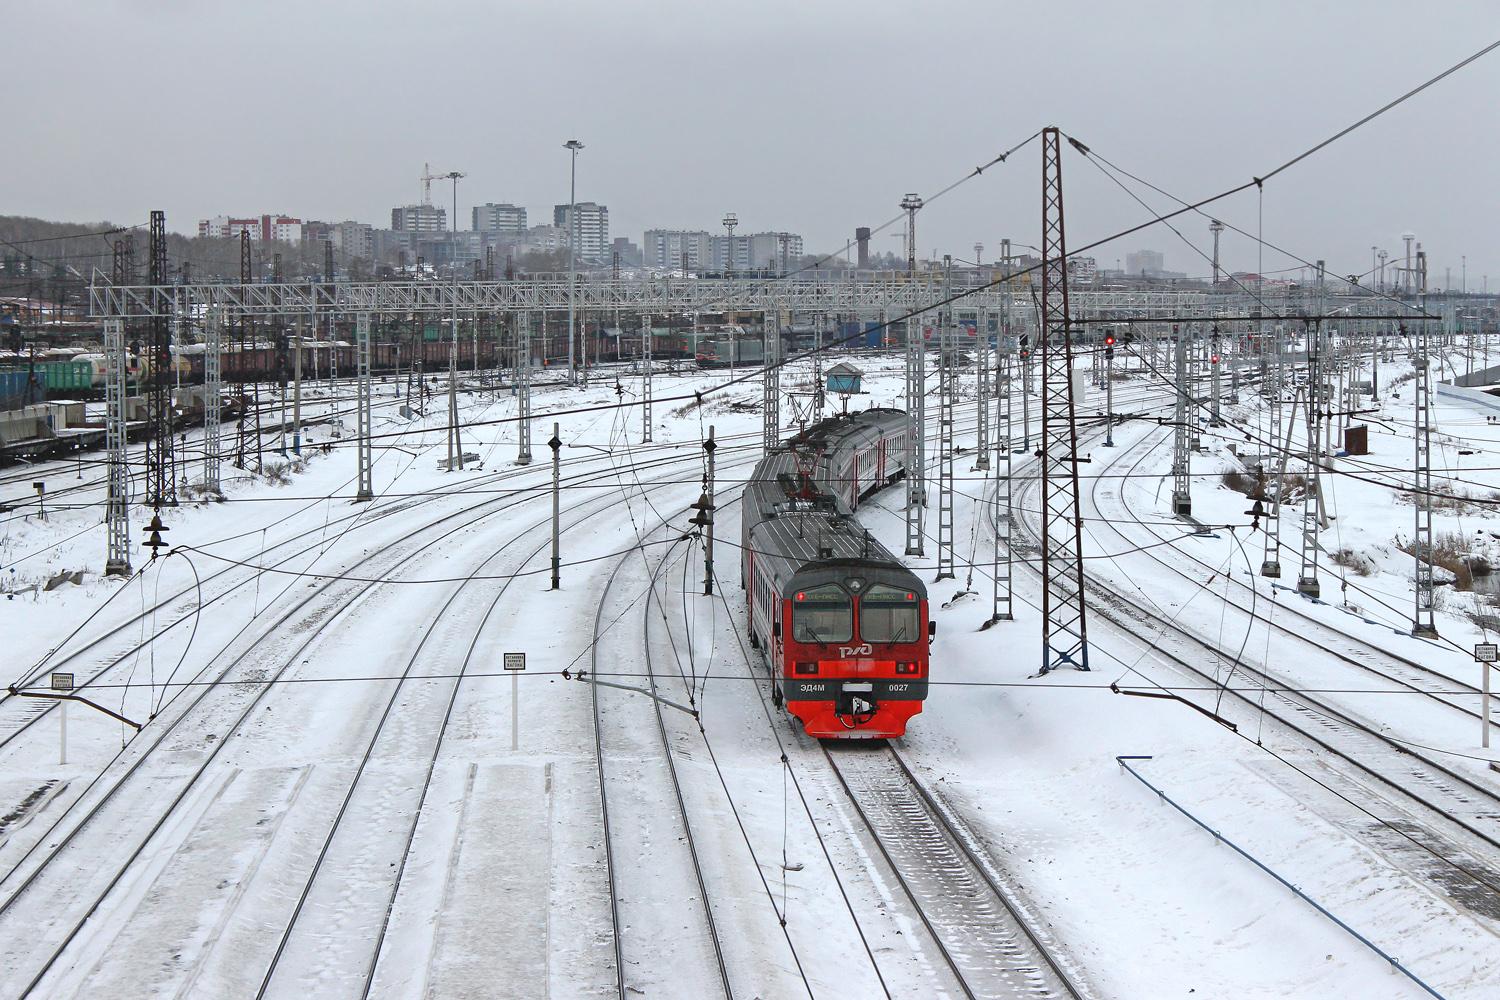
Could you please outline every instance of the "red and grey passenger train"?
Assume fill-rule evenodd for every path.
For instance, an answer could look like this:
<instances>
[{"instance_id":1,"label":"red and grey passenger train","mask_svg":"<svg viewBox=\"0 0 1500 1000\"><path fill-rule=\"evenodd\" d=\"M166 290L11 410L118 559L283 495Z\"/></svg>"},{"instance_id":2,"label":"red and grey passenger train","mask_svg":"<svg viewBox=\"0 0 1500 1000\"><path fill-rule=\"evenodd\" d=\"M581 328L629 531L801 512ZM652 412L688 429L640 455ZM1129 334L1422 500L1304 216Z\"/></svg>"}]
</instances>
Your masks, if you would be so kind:
<instances>
[{"instance_id":1,"label":"red and grey passenger train","mask_svg":"<svg viewBox=\"0 0 1500 1000\"><path fill-rule=\"evenodd\" d=\"M887 738L903 736L908 720L920 711L928 690L930 626L926 590L916 576L851 517L860 500L905 476L908 453L906 414L894 409L874 409L831 418L808 428L758 464L745 491L742 542L742 581L748 594L750 643L764 652L773 673L773 700L798 719L810 735L820 738Z\"/></svg>"}]
</instances>

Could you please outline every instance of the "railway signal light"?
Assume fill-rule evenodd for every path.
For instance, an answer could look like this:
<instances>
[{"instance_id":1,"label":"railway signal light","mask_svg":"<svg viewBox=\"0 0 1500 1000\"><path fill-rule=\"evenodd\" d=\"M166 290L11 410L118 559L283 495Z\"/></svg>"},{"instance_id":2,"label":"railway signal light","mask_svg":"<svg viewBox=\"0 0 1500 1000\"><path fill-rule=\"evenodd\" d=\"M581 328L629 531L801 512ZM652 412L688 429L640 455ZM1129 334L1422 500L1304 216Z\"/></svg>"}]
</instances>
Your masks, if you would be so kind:
<instances>
[{"instance_id":1,"label":"railway signal light","mask_svg":"<svg viewBox=\"0 0 1500 1000\"><path fill-rule=\"evenodd\" d=\"M1107 332L1104 336L1103 343L1106 348L1112 348L1116 343L1115 335L1111 332Z\"/></svg>"}]
</instances>

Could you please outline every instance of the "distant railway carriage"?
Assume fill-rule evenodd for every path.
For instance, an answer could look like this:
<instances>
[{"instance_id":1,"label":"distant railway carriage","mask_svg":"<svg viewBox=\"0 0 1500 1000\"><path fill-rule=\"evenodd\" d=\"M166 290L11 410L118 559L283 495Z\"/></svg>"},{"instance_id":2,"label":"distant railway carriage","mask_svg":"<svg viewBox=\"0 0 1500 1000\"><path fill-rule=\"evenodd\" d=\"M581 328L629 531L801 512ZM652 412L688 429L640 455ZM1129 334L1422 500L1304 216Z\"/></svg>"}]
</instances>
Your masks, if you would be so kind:
<instances>
[{"instance_id":1,"label":"distant railway carriage","mask_svg":"<svg viewBox=\"0 0 1500 1000\"><path fill-rule=\"evenodd\" d=\"M757 465L745 493L742 544L742 581L747 591L751 644L764 651L774 675L773 699L799 720L809 734L821 738L883 738L900 736L927 696L930 633L926 590L920 580L850 516L861 499L904 476L907 456L905 414L892 410L872 410L816 424Z\"/></svg>"}]
</instances>

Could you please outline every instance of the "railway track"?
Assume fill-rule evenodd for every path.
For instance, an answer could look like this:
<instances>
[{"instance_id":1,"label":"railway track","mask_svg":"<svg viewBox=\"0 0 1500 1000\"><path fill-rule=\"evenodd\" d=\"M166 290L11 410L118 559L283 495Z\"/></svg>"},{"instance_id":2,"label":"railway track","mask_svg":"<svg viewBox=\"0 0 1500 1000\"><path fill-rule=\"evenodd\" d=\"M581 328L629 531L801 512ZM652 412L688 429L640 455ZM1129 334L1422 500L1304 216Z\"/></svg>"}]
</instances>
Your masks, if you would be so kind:
<instances>
[{"instance_id":1,"label":"railway track","mask_svg":"<svg viewBox=\"0 0 1500 1000\"><path fill-rule=\"evenodd\" d=\"M189 585L133 615L95 639L46 664L53 669L73 667L80 676L79 691L109 678L112 671L200 613L197 588ZM357 508L316 528L312 528L267 547L259 560L304 539L315 539L307 544L266 564L274 571L326 545L327 530L364 527L443 499L542 475L537 467L515 467L484 475L449 492L398 501L375 509ZM8 710L0 722L0 751L57 707L55 702L16 698L8 693L0 693L0 704ZM204 609L255 583L256 575L232 564L203 577ZM661 456L661 452L674 450L675 446L666 444L645 449L651 457L642 462L642 468L694 463L700 457L695 453ZM142 640L126 639L127 631L164 613L169 616L168 624ZM595 470L563 478L564 487L587 486L612 478L613 472ZM724 437L726 453L752 446L739 439L750 435ZM213 594L215 584L226 583L225 589ZM331 495L308 506L338 498ZM116 645L104 647L105 640L116 640ZM204 544L221 544L224 539Z\"/></svg>"},{"instance_id":2,"label":"railway track","mask_svg":"<svg viewBox=\"0 0 1500 1000\"><path fill-rule=\"evenodd\" d=\"M842 745L836 748L823 741L822 752L876 850L910 904L965 998L1084 998L1091 995L1075 973L1064 969L1057 957L1058 945L1040 925L1040 920L1008 891L974 836L953 814L927 791L898 752L888 745Z\"/></svg>"},{"instance_id":3,"label":"railway track","mask_svg":"<svg viewBox=\"0 0 1500 1000\"><path fill-rule=\"evenodd\" d=\"M296 971L291 993L336 982L348 992L369 995L388 926L455 705L480 635L517 577L509 576L492 596L467 580L456 585L420 638L387 699L280 938L256 996L270 996L283 964ZM471 576L477 576L525 539L544 537L516 561L515 572L523 569L549 547L545 518L518 532L476 566ZM394 868L388 889L379 888L385 907L350 912L341 897L345 885ZM377 757L419 768L423 779L394 792L386 783L367 778ZM611 498L595 496L570 504L566 513L574 519L563 528L569 535L613 510ZM466 645L466 652L458 668L446 671L442 684L427 682L409 688L407 682L421 660L424 671ZM361 966L338 960L373 940L368 961ZM342 924L336 937L325 930L332 920Z\"/></svg>"},{"instance_id":4,"label":"railway track","mask_svg":"<svg viewBox=\"0 0 1500 1000\"><path fill-rule=\"evenodd\" d=\"M1142 609L1125 590L1089 575L1085 587L1092 612L1118 628L1151 655L1216 692L1227 675L1241 678L1239 686L1223 686L1221 699L1182 693L1180 697L1243 726L1261 718L1282 732L1292 746L1310 747L1343 765L1342 775L1362 801L1361 807L1396 837L1443 861L1446 867L1439 879L1451 896L1500 917L1500 870L1493 852L1500 848L1500 793L1487 778L1468 775L1389 735L1376 723L1369 722L1319 696L1298 692L1297 686L1273 669L1238 661L1184 626ZM1040 551L1037 527L1029 516L1016 521L1031 541L1017 553L1033 557ZM1447 832L1414 821L1411 809L1431 817ZM1034 492L1039 482L1028 478L1018 496ZM1040 571L1029 558L1019 561L1040 581ZM1246 683L1267 689L1262 693L1244 688Z\"/></svg>"},{"instance_id":5,"label":"railway track","mask_svg":"<svg viewBox=\"0 0 1500 1000\"><path fill-rule=\"evenodd\" d=\"M1271 629L1290 642L1307 646L1319 653L1477 721L1482 717L1475 708L1481 689L1450 674L1338 628L1303 610L1298 599L1275 605L1280 621L1225 595L1229 607L1244 618ZM1140 554L1175 575L1196 586L1200 581L1183 570L1182 560L1214 575L1220 572L1193 552L1190 546L1177 546L1173 550L1178 561L1163 559L1155 547L1145 547ZM1147 532L1153 542L1167 543L1170 539L1146 519L1140 517L1130 505L1123 487L1116 498L1121 511L1131 523ZM1119 482L1128 483L1138 470L1165 441L1159 438L1137 456ZM1104 466L1105 471L1124 460L1151 439L1144 438L1123 449ZM1139 543L1124 533L1112 518L1102 516L1099 521L1129 546ZM1237 595L1254 594L1254 587L1233 573L1227 575ZM1098 498L1100 483L1096 478L1091 487L1091 504L1103 515ZM1285 622L1288 615L1298 623L1295 628ZM1442 686L1438 691L1431 690L1432 683Z\"/></svg>"},{"instance_id":6,"label":"railway track","mask_svg":"<svg viewBox=\"0 0 1500 1000\"><path fill-rule=\"evenodd\" d=\"M614 955L615 992L619 1000L681 986L682 982L716 984L714 991L729 1000L734 996L696 839L676 763L677 750L669 739L657 682L650 624L657 581L679 539L653 566L643 567L649 589L642 612L640 645L649 691L618 691L617 682L600 683L600 671L613 675L633 673L624 642L604 642L605 621L621 619L639 596L622 594L617 587L628 564L645 555L640 549L619 558L608 577L593 625L590 692L601 821L604 836ZM696 894L683 894L679 873L691 871ZM665 940L672 941L670 964L660 945ZM697 912L702 920L685 921L686 912ZM667 801L675 803L675 811L661 810Z\"/></svg>"},{"instance_id":7,"label":"railway track","mask_svg":"<svg viewBox=\"0 0 1500 1000\"><path fill-rule=\"evenodd\" d=\"M62 941L56 941L56 934L45 936L56 942L56 947L35 974L27 990L34 989L63 956L88 919L138 862L148 844L168 820L191 788L205 772L229 740L227 736L217 742L187 779L180 792L145 834L86 909L84 916L62 935ZM36 865L0 907L0 919L4 919L6 912L49 871L52 865L115 798L116 793L135 775L176 726L214 689L210 687L172 723L159 736L149 749L142 753L115 784L107 789L73 827ZM305 638L269 677L259 677L258 692L244 707L227 731L231 734L238 733L249 715L305 650L379 582L370 582L356 588L336 587L338 579L323 583L319 595L332 599L325 604L336 610L324 616L314 612ZM367 557L375 561L377 573L381 554L395 554L400 544L460 516L459 512L417 529ZM455 528L450 528L413 551L404 555L383 573L393 572L417 555L449 538ZM506 506L496 501L490 501L482 505L486 510L458 527L462 527L502 512ZM578 506L589 505L602 512L608 509L607 499L595 496L580 502ZM219 680L225 680L232 664L219 674ZM111 829L105 834L117 838L120 831ZM696 461L698 456L693 455L684 460ZM290 612L277 625L285 624Z\"/></svg>"}]
</instances>

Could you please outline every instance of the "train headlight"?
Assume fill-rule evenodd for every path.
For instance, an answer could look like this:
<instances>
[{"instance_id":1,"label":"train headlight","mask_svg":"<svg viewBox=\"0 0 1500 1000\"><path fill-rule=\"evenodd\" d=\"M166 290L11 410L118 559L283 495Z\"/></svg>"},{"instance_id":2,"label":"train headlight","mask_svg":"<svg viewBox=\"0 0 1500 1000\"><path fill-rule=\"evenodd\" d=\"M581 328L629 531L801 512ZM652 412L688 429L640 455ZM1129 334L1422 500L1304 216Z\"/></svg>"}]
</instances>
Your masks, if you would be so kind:
<instances>
[{"instance_id":1,"label":"train headlight","mask_svg":"<svg viewBox=\"0 0 1500 1000\"><path fill-rule=\"evenodd\" d=\"M818 662L796 662L794 666L794 672L799 675L816 675L818 672Z\"/></svg>"},{"instance_id":2,"label":"train headlight","mask_svg":"<svg viewBox=\"0 0 1500 1000\"><path fill-rule=\"evenodd\" d=\"M918 668L918 664L909 662L896 662L896 674L913 674L917 672Z\"/></svg>"}]
</instances>

